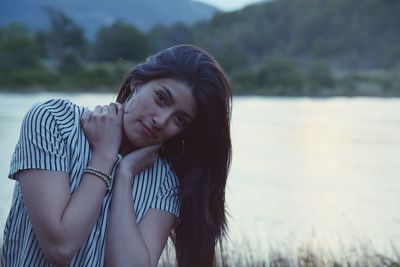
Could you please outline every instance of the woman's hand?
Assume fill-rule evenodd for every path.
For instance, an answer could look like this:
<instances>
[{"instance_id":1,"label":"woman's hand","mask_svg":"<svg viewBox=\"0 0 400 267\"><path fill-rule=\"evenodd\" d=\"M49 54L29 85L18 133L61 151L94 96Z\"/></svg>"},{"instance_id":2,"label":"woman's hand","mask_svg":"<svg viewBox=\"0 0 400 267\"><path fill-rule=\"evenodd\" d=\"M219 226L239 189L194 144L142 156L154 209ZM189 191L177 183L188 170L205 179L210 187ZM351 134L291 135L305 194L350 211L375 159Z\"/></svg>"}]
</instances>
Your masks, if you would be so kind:
<instances>
[{"instance_id":1,"label":"woman's hand","mask_svg":"<svg viewBox=\"0 0 400 267\"><path fill-rule=\"evenodd\" d=\"M117 176L121 177L121 178L125 177L128 179L132 179L132 177L149 167L153 164L157 157L159 149L162 145L158 144L157 145L153 145L138 149L130 153L124 157L121 161L118 166L117 172Z\"/></svg>"},{"instance_id":2,"label":"woman's hand","mask_svg":"<svg viewBox=\"0 0 400 267\"><path fill-rule=\"evenodd\" d=\"M104 155L110 155L111 158L116 156L120 148L122 137L123 114L124 112L122 103L111 103L110 105L96 106L95 110L86 112L81 116L80 122L84 132L92 148L94 153L98 153Z\"/></svg>"}]
</instances>

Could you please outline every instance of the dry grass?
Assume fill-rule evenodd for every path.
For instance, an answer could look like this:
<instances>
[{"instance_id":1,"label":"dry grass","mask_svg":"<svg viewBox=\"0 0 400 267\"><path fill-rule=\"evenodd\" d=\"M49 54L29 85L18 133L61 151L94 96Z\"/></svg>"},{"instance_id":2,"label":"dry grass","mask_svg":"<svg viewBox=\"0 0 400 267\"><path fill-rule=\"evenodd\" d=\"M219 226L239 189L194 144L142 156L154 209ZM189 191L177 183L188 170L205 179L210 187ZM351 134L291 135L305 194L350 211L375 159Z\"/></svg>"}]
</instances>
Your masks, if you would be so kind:
<instances>
[{"instance_id":1,"label":"dry grass","mask_svg":"<svg viewBox=\"0 0 400 267\"><path fill-rule=\"evenodd\" d=\"M219 251L217 259L217 266L220 267L307 267L400 267L400 256L399 247L396 248L392 243L392 252L390 256L380 254L365 246L341 252L340 255L331 251L323 251L319 249L306 246L301 247L294 251L273 249L267 253L260 253L259 249L247 242L244 242L233 247ZM176 266L173 250L169 244L160 261L159 267L171 267Z\"/></svg>"},{"instance_id":2,"label":"dry grass","mask_svg":"<svg viewBox=\"0 0 400 267\"><path fill-rule=\"evenodd\" d=\"M274 249L269 252L265 255L248 242L243 242L234 248L219 250L217 258L217 267L400 267L400 255L399 246L392 245L392 255L390 256L380 254L373 251L369 248L363 247L353 249L349 251L343 251L341 255L334 254L333 252L325 252L305 246L297 249L295 253L287 251L281 251ZM159 267L175 267L176 263L174 259L175 255L172 247L169 242L160 260Z\"/></svg>"}]
</instances>

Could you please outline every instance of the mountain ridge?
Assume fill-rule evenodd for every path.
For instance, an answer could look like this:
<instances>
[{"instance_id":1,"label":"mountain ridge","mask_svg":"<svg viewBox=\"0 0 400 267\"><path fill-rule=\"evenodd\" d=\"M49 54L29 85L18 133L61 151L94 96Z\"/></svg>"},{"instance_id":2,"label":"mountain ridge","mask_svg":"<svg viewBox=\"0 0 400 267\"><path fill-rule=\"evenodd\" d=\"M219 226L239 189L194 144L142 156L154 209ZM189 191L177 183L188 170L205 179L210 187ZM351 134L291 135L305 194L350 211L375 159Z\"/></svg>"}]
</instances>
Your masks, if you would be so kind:
<instances>
[{"instance_id":1,"label":"mountain ridge","mask_svg":"<svg viewBox=\"0 0 400 267\"><path fill-rule=\"evenodd\" d=\"M236 69L246 66L262 65L265 60L275 56L284 56L303 66L316 61L323 61L336 68L364 68L368 69L400 66L400 15L400 0L362 0L358 1L338 0L276 0L262 2L246 6L241 10L216 14L211 20L198 23L190 27L172 27L157 35L156 30L151 36L154 43L159 45L158 49L169 46L174 43L187 42L198 44L218 56L229 69Z\"/></svg>"},{"instance_id":2,"label":"mountain ridge","mask_svg":"<svg viewBox=\"0 0 400 267\"><path fill-rule=\"evenodd\" d=\"M147 31L159 24L168 26L178 22L180 22L190 25L199 21L209 19L220 10L212 6L195 1L181 0L171 0L167 1L151 0L144 1L136 0L115 0L111 3L110 1L96 1L92 0L80 1L72 1L60 0L56 1L46 0L2 0L0 3L0 26L6 25L12 22L17 22L28 26L34 30L47 29L49 22L44 6L59 10L63 12L80 26L84 28L86 35L91 39L94 37L98 29L102 26L108 26L117 20L121 20L132 24L139 29L143 31Z\"/></svg>"}]
</instances>

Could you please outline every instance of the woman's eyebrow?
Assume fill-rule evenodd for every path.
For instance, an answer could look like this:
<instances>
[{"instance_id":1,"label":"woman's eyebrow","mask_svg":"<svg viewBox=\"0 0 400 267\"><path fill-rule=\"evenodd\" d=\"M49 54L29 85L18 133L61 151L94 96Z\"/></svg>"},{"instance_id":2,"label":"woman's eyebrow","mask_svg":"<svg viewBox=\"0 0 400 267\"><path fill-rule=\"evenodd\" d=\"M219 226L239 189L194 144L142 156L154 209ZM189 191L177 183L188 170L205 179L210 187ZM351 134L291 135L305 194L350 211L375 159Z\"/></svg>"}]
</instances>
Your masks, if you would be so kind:
<instances>
[{"instance_id":1,"label":"woman's eyebrow","mask_svg":"<svg viewBox=\"0 0 400 267\"><path fill-rule=\"evenodd\" d=\"M169 97L172 104L176 101L175 100L170 90L164 85L160 85L160 87L166 91L168 95L168 97ZM187 117L192 121L193 121L193 117L189 114L183 111L182 110L182 114L183 114Z\"/></svg>"}]
</instances>

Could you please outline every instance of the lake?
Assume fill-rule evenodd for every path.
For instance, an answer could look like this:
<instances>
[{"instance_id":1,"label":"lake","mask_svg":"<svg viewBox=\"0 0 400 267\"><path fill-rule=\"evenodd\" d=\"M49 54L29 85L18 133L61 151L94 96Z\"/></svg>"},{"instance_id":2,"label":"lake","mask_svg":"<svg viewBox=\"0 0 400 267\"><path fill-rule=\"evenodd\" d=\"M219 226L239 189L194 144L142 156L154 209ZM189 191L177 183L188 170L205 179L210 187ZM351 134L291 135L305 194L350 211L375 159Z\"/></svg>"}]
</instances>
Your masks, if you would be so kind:
<instances>
[{"instance_id":1,"label":"lake","mask_svg":"<svg viewBox=\"0 0 400 267\"><path fill-rule=\"evenodd\" d=\"M263 253L272 248L296 249L300 246L311 245L334 252L366 246L385 254L391 254L393 247L400 252L400 98L291 98L252 97L234 97L232 122L233 160L227 188L227 203L230 215L230 246L238 246L245 243ZM76 103L92 108L97 104L107 104L113 100L114 94L70 94L58 93L18 94L0 93L0 175L2 179L0 190L0 221L1 237L9 209L14 183L7 178L11 154L17 141L22 118L27 110L33 103L53 98L67 98Z\"/></svg>"}]
</instances>

